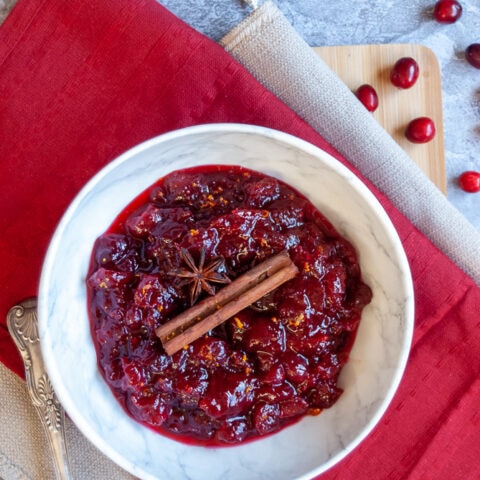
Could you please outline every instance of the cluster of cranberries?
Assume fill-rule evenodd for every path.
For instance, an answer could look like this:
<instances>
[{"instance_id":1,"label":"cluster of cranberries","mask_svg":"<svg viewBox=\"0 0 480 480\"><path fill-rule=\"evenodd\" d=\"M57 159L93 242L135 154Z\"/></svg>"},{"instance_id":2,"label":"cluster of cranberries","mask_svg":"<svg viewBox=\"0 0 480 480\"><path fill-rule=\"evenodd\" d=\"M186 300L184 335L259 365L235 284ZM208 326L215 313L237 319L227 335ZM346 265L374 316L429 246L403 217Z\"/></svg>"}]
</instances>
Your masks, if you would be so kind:
<instances>
[{"instance_id":1,"label":"cluster of cranberries","mask_svg":"<svg viewBox=\"0 0 480 480\"><path fill-rule=\"evenodd\" d=\"M392 84L400 89L409 89L415 84L419 76L420 69L415 59L411 57L401 57L394 65L390 74L390 80ZM408 140L414 143L424 143L428 142L434 138L436 131L434 121L427 117L420 117L411 121L407 127L405 134ZM372 112L376 110L379 104L378 95L374 87L368 84L363 84L357 90L355 94L368 111Z\"/></svg>"},{"instance_id":2,"label":"cluster of cranberries","mask_svg":"<svg viewBox=\"0 0 480 480\"><path fill-rule=\"evenodd\" d=\"M403 57L396 62L391 71L390 80L393 85L401 89L410 89L416 82L420 72L418 64L415 59L408 57ZM424 143L428 142L434 138L436 131L434 121L427 117L420 117L411 121L407 127L405 134L408 140L414 143ZM363 84L357 90L355 94L368 111L372 112L376 110L379 104L378 95L374 87L368 84Z\"/></svg>"},{"instance_id":3,"label":"cluster of cranberries","mask_svg":"<svg viewBox=\"0 0 480 480\"><path fill-rule=\"evenodd\" d=\"M415 59L408 57L402 57L394 64L390 76L390 80L393 85L401 89L411 88L417 80L419 75L419 67ZM435 124L431 118L425 116L413 119L406 128L405 135L408 140L414 143L426 143L433 139L436 133ZM456 0L438 0L435 4L433 12L434 19L440 24L453 24L462 16L462 5ZM362 84L355 93L357 97L369 112L375 111L379 105L378 95L374 87L368 84ZM472 171L465 171L458 179L459 186L466 192L474 193L480 191L480 172ZM465 57L469 64L476 68L480 69L480 43L473 43L466 48Z\"/></svg>"}]
</instances>

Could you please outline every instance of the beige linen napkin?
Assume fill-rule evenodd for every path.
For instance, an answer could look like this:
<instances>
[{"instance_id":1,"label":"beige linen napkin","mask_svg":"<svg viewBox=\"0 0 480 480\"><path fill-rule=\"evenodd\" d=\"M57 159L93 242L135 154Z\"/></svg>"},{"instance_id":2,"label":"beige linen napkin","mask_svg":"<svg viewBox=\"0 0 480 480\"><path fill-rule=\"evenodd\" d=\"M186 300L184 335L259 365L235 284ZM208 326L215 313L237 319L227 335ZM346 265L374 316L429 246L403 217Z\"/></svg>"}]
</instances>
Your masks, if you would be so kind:
<instances>
[{"instance_id":1,"label":"beige linen napkin","mask_svg":"<svg viewBox=\"0 0 480 480\"><path fill-rule=\"evenodd\" d=\"M220 41L221 45L251 72L262 83L303 118L341 153L367 178L386 194L395 206L442 251L456 263L480 285L480 234L444 196L361 104L347 87L315 53L297 33L271 0L267 0L247 18L233 29Z\"/></svg>"},{"instance_id":2,"label":"beige linen napkin","mask_svg":"<svg viewBox=\"0 0 480 480\"><path fill-rule=\"evenodd\" d=\"M53 480L55 475L52 458L43 428L27 393L25 382L0 363L0 480ZM99 452L79 431L67 417L66 426L66 438L72 470L72 477L76 480L131 480L135 478L113 463Z\"/></svg>"}]
</instances>

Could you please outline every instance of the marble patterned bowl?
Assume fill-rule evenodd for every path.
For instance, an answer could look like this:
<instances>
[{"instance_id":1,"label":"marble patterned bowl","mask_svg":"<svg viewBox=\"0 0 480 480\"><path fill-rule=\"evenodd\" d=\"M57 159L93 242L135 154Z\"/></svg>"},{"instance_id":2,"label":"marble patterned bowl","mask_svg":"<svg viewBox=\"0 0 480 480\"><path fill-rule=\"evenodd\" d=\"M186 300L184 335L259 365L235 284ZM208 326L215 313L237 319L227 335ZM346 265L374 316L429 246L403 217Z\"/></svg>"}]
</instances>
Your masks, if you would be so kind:
<instances>
[{"instance_id":1,"label":"marble patterned bowl","mask_svg":"<svg viewBox=\"0 0 480 480\"><path fill-rule=\"evenodd\" d=\"M308 479L323 472L343 458L365 438L382 416L396 391L407 361L413 329L413 291L408 264L397 234L383 208L360 180L331 156L308 143L283 133L260 127L231 124L215 124L187 128L165 134L132 148L99 172L82 190L65 213L51 242L45 261L39 289L39 323L42 351L53 386L68 414L85 436L108 457L134 475L144 479L237 480L255 480ZM345 391L336 404L316 417L310 416L274 435L239 446L218 448L191 446L171 440L144 427L125 414L99 372L87 314L85 280L94 241L104 231L129 201L159 178L173 170L201 164L237 164L278 177L303 192L357 249L364 279L373 291L373 301L365 309L349 361L343 370L339 382Z\"/></svg>"}]
</instances>

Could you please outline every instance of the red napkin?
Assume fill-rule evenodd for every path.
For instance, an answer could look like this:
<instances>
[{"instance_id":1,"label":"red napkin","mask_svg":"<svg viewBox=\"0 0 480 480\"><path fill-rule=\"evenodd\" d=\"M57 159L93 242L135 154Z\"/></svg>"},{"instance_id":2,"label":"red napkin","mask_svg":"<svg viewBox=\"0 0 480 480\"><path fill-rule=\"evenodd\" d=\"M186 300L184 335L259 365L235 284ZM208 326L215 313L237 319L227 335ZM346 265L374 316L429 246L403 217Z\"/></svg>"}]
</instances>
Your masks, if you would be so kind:
<instances>
[{"instance_id":1,"label":"red napkin","mask_svg":"<svg viewBox=\"0 0 480 480\"><path fill-rule=\"evenodd\" d=\"M0 262L1 312L0 361L22 376L23 366L6 329L5 316L10 306L25 297L35 295L43 257L52 233L64 210L85 182L114 157L135 144L163 132L193 124L213 122L241 122L268 126L302 137L334 155L339 161L351 166L317 133L255 80L217 45L189 27L153 0L104 0L95 3L78 0L21 0L0 29ZM345 460L320 477L324 479L480 479L480 414L478 410L480 361L480 289L401 215L381 192L369 185L389 214L403 241L413 272L416 298L416 327L412 351L404 379L389 410L370 436Z\"/></svg>"}]
</instances>

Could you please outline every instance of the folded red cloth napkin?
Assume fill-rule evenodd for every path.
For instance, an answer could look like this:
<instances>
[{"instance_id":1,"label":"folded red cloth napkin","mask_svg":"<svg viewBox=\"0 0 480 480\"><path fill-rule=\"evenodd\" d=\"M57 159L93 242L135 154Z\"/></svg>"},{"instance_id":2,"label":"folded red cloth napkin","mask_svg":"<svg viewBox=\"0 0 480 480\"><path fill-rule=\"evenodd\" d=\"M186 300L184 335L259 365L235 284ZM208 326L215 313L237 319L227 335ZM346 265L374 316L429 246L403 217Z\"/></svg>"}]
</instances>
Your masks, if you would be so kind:
<instances>
[{"instance_id":1,"label":"folded red cloth napkin","mask_svg":"<svg viewBox=\"0 0 480 480\"><path fill-rule=\"evenodd\" d=\"M121 152L139 142L163 132L193 124L213 122L239 122L269 126L301 137L324 149L351 168L347 162L307 124L253 79L247 71L214 43L189 27L153 0L104 0L95 3L78 0L21 0L0 29L0 225L1 297L0 360L21 376L23 367L5 326L5 316L10 306L27 296L35 295L43 257L56 225L70 201L91 176ZM439 479L480 478L478 452L480 445L478 401L480 390L480 289L390 204L389 200L369 184L394 222L409 258L414 280L416 300L416 326L412 351L404 378L389 410L370 436L349 457L323 475L322 479L380 478L397 479Z\"/></svg>"}]
</instances>

